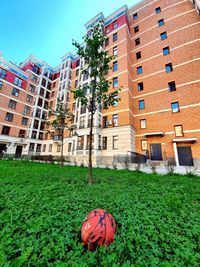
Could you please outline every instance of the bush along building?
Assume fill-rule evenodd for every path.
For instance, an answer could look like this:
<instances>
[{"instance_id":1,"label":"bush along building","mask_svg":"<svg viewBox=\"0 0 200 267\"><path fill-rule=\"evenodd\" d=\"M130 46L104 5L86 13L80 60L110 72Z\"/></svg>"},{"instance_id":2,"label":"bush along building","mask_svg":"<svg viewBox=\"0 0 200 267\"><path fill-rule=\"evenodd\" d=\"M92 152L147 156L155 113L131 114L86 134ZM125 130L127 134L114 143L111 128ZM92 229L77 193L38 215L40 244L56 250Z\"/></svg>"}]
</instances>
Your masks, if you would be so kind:
<instances>
[{"instance_id":1,"label":"bush along building","mask_svg":"<svg viewBox=\"0 0 200 267\"><path fill-rule=\"evenodd\" d=\"M199 1L157 0L145 0L130 8L124 6L106 18L101 13L85 24L86 34L90 35L93 28L101 21L103 24L106 37L104 49L114 56L107 79L111 81L110 90L122 88L119 94L121 100L112 107L105 111L101 106L95 114L93 123L94 127L93 142L93 158L96 164L112 164L114 159L120 160L128 155L137 161L154 161L159 163L168 160L179 166L200 166L200 10ZM75 162L87 162L89 135L90 113L78 100L74 100L72 90L81 85L86 87L85 94L90 95L86 85L90 82L88 73L81 70L87 69L87 64L76 55L69 53L62 57L60 65L54 68L32 56L18 66L0 57L0 153L6 150L6 154L18 157L25 155L48 155L59 156L61 147L60 135L54 132L49 132L45 126L48 116L48 108L55 108L58 99L67 104L73 114L73 123L76 127L76 135L71 135L66 129L64 141L64 155Z\"/></svg>"}]
</instances>

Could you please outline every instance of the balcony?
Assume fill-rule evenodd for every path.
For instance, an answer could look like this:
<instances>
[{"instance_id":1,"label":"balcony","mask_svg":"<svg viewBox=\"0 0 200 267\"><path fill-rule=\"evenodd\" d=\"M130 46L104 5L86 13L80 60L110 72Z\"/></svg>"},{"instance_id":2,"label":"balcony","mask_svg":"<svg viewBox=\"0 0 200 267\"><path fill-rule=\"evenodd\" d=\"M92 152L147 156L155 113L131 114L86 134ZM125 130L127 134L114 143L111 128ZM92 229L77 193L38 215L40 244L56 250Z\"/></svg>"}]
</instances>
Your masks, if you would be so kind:
<instances>
[{"instance_id":1,"label":"balcony","mask_svg":"<svg viewBox=\"0 0 200 267\"><path fill-rule=\"evenodd\" d=\"M53 141L57 142L58 141L62 141L62 136L60 135L57 135L53 136Z\"/></svg>"},{"instance_id":2,"label":"balcony","mask_svg":"<svg viewBox=\"0 0 200 267\"><path fill-rule=\"evenodd\" d=\"M78 150L83 150L83 145L79 146L78 144L77 149Z\"/></svg>"}]
</instances>

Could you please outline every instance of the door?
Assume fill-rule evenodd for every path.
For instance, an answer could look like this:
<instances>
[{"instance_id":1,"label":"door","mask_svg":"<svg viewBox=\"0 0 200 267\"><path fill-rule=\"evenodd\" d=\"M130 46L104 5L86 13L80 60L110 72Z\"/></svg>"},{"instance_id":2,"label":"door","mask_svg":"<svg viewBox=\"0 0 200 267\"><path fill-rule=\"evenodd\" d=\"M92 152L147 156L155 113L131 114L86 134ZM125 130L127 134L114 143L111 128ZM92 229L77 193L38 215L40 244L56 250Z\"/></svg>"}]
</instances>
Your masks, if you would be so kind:
<instances>
[{"instance_id":1,"label":"door","mask_svg":"<svg viewBox=\"0 0 200 267\"><path fill-rule=\"evenodd\" d=\"M177 147L179 161L179 165L182 166L192 166L194 165L193 162L191 147L190 146L187 146L183 147Z\"/></svg>"},{"instance_id":2,"label":"door","mask_svg":"<svg viewBox=\"0 0 200 267\"><path fill-rule=\"evenodd\" d=\"M151 156L151 160L162 160L162 155L161 144L159 143L155 143L157 144L150 144L150 150Z\"/></svg>"},{"instance_id":3,"label":"door","mask_svg":"<svg viewBox=\"0 0 200 267\"><path fill-rule=\"evenodd\" d=\"M6 151L6 146L7 148L6 144L0 144L0 155L2 155L3 151Z\"/></svg>"},{"instance_id":4,"label":"door","mask_svg":"<svg viewBox=\"0 0 200 267\"><path fill-rule=\"evenodd\" d=\"M22 152L22 148L24 147L21 146L17 146L16 148L15 157L17 158L21 158Z\"/></svg>"}]
</instances>

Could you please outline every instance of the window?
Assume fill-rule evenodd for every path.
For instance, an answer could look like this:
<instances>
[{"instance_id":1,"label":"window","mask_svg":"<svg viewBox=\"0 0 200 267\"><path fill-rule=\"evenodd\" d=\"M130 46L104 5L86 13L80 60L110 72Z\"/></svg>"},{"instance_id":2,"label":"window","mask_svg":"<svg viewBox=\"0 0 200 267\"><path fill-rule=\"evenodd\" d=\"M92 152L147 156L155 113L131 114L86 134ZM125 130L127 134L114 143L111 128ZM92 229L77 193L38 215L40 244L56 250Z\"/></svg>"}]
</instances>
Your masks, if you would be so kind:
<instances>
[{"instance_id":1,"label":"window","mask_svg":"<svg viewBox=\"0 0 200 267\"><path fill-rule=\"evenodd\" d=\"M2 89L3 83L4 82L0 81L0 89Z\"/></svg>"},{"instance_id":2,"label":"window","mask_svg":"<svg viewBox=\"0 0 200 267\"><path fill-rule=\"evenodd\" d=\"M28 118L22 117L21 125L22 124L23 125L27 125L28 123Z\"/></svg>"},{"instance_id":3,"label":"window","mask_svg":"<svg viewBox=\"0 0 200 267\"><path fill-rule=\"evenodd\" d=\"M144 89L143 82L139 82L141 83L138 83L137 87L138 91L142 91Z\"/></svg>"},{"instance_id":4,"label":"window","mask_svg":"<svg viewBox=\"0 0 200 267\"><path fill-rule=\"evenodd\" d=\"M140 122L140 127L141 129L145 129L146 127L146 119L141 119Z\"/></svg>"},{"instance_id":5,"label":"window","mask_svg":"<svg viewBox=\"0 0 200 267\"><path fill-rule=\"evenodd\" d=\"M165 65L166 74L167 73L174 71L173 70L172 63L169 63Z\"/></svg>"},{"instance_id":6,"label":"window","mask_svg":"<svg viewBox=\"0 0 200 267\"><path fill-rule=\"evenodd\" d=\"M107 150L107 137L103 137L102 140L102 148L103 150Z\"/></svg>"},{"instance_id":7,"label":"window","mask_svg":"<svg viewBox=\"0 0 200 267\"><path fill-rule=\"evenodd\" d=\"M113 49L113 56L117 56L118 54L118 47L116 45Z\"/></svg>"},{"instance_id":8,"label":"window","mask_svg":"<svg viewBox=\"0 0 200 267\"><path fill-rule=\"evenodd\" d=\"M113 42L117 41L118 40L118 36L116 32L114 35L113 33Z\"/></svg>"},{"instance_id":9,"label":"window","mask_svg":"<svg viewBox=\"0 0 200 267\"><path fill-rule=\"evenodd\" d=\"M30 90L33 94L35 91L35 86L34 86L31 84L30 83L29 92Z\"/></svg>"},{"instance_id":10,"label":"window","mask_svg":"<svg viewBox=\"0 0 200 267\"><path fill-rule=\"evenodd\" d=\"M18 97L19 95L19 90L15 88L13 88L12 93L12 95Z\"/></svg>"},{"instance_id":11,"label":"window","mask_svg":"<svg viewBox=\"0 0 200 267\"><path fill-rule=\"evenodd\" d=\"M72 150L72 143L68 143L68 152L71 152Z\"/></svg>"},{"instance_id":12,"label":"window","mask_svg":"<svg viewBox=\"0 0 200 267\"><path fill-rule=\"evenodd\" d=\"M76 72L76 76L80 75L79 74L79 69L77 69Z\"/></svg>"},{"instance_id":13,"label":"window","mask_svg":"<svg viewBox=\"0 0 200 267\"><path fill-rule=\"evenodd\" d=\"M35 143L30 143L29 147L29 151L34 151L35 145Z\"/></svg>"},{"instance_id":14,"label":"window","mask_svg":"<svg viewBox=\"0 0 200 267\"><path fill-rule=\"evenodd\" d=\"M118 96L116 96L118 95L114 96L114 100L115 99L113 103L113 107L117 107L118 105Z\"/></svg>"},{"instance_id":15,"label":"window","mask_svg":"<svg viewBox=\"0 0 200 267\"><path fill-rule=\"evenodd\" d=\"M32 103L33 101L33 96L29 95L27 95L27 97L26 101Z\"/></svg>"},{"instance_id":16,"label":"window","mask_svg":"<svg viewBox=\"0 0 200 267\"><path fill-rule=\"evenodd\" d=\"M160 34L161 40L163 40L167 39L167 34L168 33L164 32Z\"/></svg>"},{"instance_id":17,"label":"window","mask_svg":"<svg viewBox=\"0 0 200 267\"><path fill-rule=\"evenodd\" d=\"M50 98L50 92L46 91L46 93L45 98L48 99Z\"/></svg>"},{"instance_id":18,"label":"window","mask_svg":"<svg viewBox=\"0 0 200 267\"><path fill-rule=\"evenodd\" d=\"M156 7L158 8L155 8L155 11L157 14L161 12L161 8L160 7Z\"/></svg>"},{"instance_id":19,"label":"window","mask_svg":"<svg viewBox=\"0 0 200 267\"><path fill-rule=\"evenodd\" d=\"M167 55L170 54L169 46L164 48L163 49L163 55Z\"/></svg>"},{"instance_id":20,"label":"window","mask_svg":"<svg viewBox=\"0 0 200 267\"><path fill-rule=\"evenodd\" d=\"M107 128L107 120L108 122L107 118L108 120L107 116L104 116L103 119L103 128Z\"/></svg>"},{"instance_id":21,"label":"window","mask_svg":"<svg viewBox=\"0 0 200 267\"><path fill-rule=\"evenodd\" d=\"M168 88L169 92L176 91L176 86L175 81L170 82L168 84Z\"/></svg>"},{"instance_id":22,"label":"window","mask_svg":"<svg viewBox=\"0 0 200 267\"><path fill-rule=\"evenodd\" d=\"M182 125L176 125L174 126L175 132L176 137L182 137L183 135L183 129Z\"/></svg>"},{"instance_id":23,"label":"window","mask_svg":"<svg viewBox=\"0 0 200 267\"><path fill-rule=\"evenodd\" d=\"M17 102L13 100L10 100L8 106L9 108L16 109Z\"/></svg>"},{"instance_id":24,"label":"window","mask_svg":"<svg viewBox=\"0 0 200 267\"><path fill-rule=\"evenodd\" d=\"M5 118L6 121L12 122L13 120L14 115L11 113L7 112Z\"/></svg>"},{"instance_id":25,"label":"window","mask_svg":"<svg viewBox=\"0 0 200 267\"><path fill-rule=\"evenodd\" d=\"M116 20L114 23L113 21L113 29L114 29L118 28L118 24Z\"/></svg>"},{"instance_id":26,"label":"window","mask_svg":"<svg viewBox=\"0 0 200 267\"><path fill-rule=\"evenodd\" d=\"M41 151L45 152L46 150L46 144L43 145L43 150Z\"/></svg>"},{"instance_id":27,"label":"window","mask_svg":"<svg viewBox=\"0 0 200 267\"><path fill-rule=\"evenodd\" d=\"M105 33L108 34L110 30L108 25L105 29Z\"/></svg>"},{"instance_id":28,"label":"window","mask_svg":"<svg viewBox=\"0 0 200 267\"><path fill-rule=\"evenodd\" d=\"M4 135L9 135L10 129L11 128L7 126L3 126L1 134Z\"/></svg>"},{"instance_id":29,"label":"window","mask_svg":"<svg viewBox=\"0 0 200 267\"><path fill-rule=\"evenodd\" d=\"M141 140L141 150L147 150L148 149L148 145L147 140Z\"/></svg>"},{"instance_id":30,"label":"window","mask_svg":"<svg viewBox=\"0 0 200 267\"><path fill-rule=\"evenodd\" d=\"M17 77L15 77L14 82L14 84L20 87L22 86L22 80Z\"/></svg>"},{"instance_id":31,"label":"window","mask_svg":"<svg viewBox=\"0 0 200 267\"><path fill-rule=\"evenodd\" d=\"M139 102L139 109L141 110L145 108L145 104L144 100L139 100L138 104Z\"/></svg>"},{"instance_id":32,"label":"window","mask_svg":"<svg viewBox=\"0 0 200 267\"><path fill-rule=\"evenodd\" d=\"M32 69L32 71L36 73L37 74L39 74L39 68L38 67L34 65Z\"/></svg>"},{"instance_id":33,"label":"window","mask_svg":"<svg viewBox=\"0 0 200 267\"><path fill-rule=\"evenodd\" d=\"M85 114L86 112L86 106L82 104L80 112L81 114Z\"/></svg>"},{"instance_id":34,"label":"window","mask_svg":"<svg viewBox=\"0 0 200 267\"><path fill-rule=\"evenodd\" d=\"M61 145L57 145L57 152L61 152Z\"/></svg>"},{"instance_id":35,"label":"window","mask_svg":"<svg viewBox=\"0 0 200 267\"><path fill-rule=\"evenodd\" d=\"M114 77L116 78L113 78L113 88L117 88L118 86L118 77Z\"/></svg>"},{"instance_id":36,"label":"window","mask_svg":"<svg viewBox=\"0 0 200 267\"><path fill-rule=\"evenodd\" d=\"M80 118L80 124L79 128L85 128L85 116L81 117Z\"/></svg>"},{"instance_id":37,"label":"window","mask_svg":"<svg viewBox=\"0 0 200 267\"><path fill-rule=\"evenodd\" d=\"M117 150L118 148L118 136L113 136L113 150Z\"/></svg>"},{"instance_id":38,"label":"window","mask_svg":"<svg viewBox=\"0 0 200 267\"><path fill-rule=\"evenodd\" d=\"M5 79L7 71L3 69L0 68L0 78Z\"/></svg>"},{"instance_id":39,"label":"window","mask_svg":"<svg viewBox=\"0 0 200 267\"><path fill-rule=\"evenodd\" d=\"M75 80L75 88L79 87L78 86L78 80Z\"/></svg>"},{"instance_id":40,"label":"window","mask_svg":"<svg viewBox=\"0 0 200 267\"><path fill-rule=\"evenodd\" d=\"M31 110L31 108L30 107L25 105L24 110L24 114L30 114Z\"/></svg>"},{"instance_id":41,"label":"window","mask_svg":"<svg viewBox=\"0 0 200 267\"><path fill-rule=\"evenodd\" d=\"M138 14L136 13L134 14L133 15L133 20L136 20L138 18Z\"/></svg>"},{"instance_id":42,"label":"window","mask_svg":"<svg viewBox=\"0 0 200 267\"><path fill-rule=\"evenodd\" d=\"M139 26L135 26L134 29L135 34L136 33L139 32Z\"/></svg>"},{"instance_id":43,"label":"window","mask_svg":"<svg viewBox=\"0 0 200 267\"><path fill-rule=\"evenodd\" d=\"M140 38L136 38L138 39L135 39L135 44L136 46L140 44Z\"/></svg>"},{"instance_id":44,"label":"window","mask_svg":"<svg viewBox=\"0 0 200 267\"><path fill-rule=\"evenodd\" d=\"M118 69L118 62L116 61L114 62L113 63L113 71L117 71Z\"/></svg>"},{"instance_id":45,"label":"window","mask_svg":"<svg viewBox=\"0 0 200 267\"><path fill-rule=\"evenodd\" d=\"M31 80L36 83L37 81L37 77L34 75L33 74Z\"/></svg>"},{"instance_id":46,"label":"window","mask_svg":"<svg viewBox=\"0 0 200 267\"><path fill-rule=\"evenodd\" d=\"M142 70L143 72L142 67L143 66L139 66L138 68L137 66L137 72L138 76L140 74L142 74Z\"/></svg>"},{"instance_id":47,"label":"window","mask_svg":"<svg viewBox=\"0 0 200 267\"><path fill-rule=\"evenodd\" d=\"M49 152L52 152L52 144L50 144L49 147Z\"/></svg>"},{"instance_id":48,"label":"window","mask_svg":"<svg viewBox=\"0 0 200 267\"><path fill-rule=\"evenodd\" d=\"M118 114L113 115L113 119L112 117L113 121L113 125L114 127L118 126Z\"/></svg>"},{"instance_id":49,"label":"window","mask_svg":"<svg viewBox=\"0 0 200 267\"><path fill-rule=\"evenodd\" d=\"M25 138L26 131L21 129L19 131L19 137L24 138Z\"/></svg>"},{"instance_id":50,"label":"window","mask_svg":"<svg viewBox=\"0 0 200 267\"><path fill-rule=\"evenodd\" d=\"M164 19L160 19L159 21L158 19L158 26L160 27L164 25Z\"/></svg>"},{"instance_id":51,"label":"window","mask_svg":"<svg viewBox=\"0 0 200 267\"><path fill-rule=\"evenodd\" d=\"M172 113L176 113L180 111L179 108L179 102L173 102L172 104L171 102Z\"/></svg>"},{"instance_id":52,"label":"window","mask_svg":"<svg viewBox=\"0 0 200 267\"><path fill-rule=\"evenodd\" d=\"M106 38L105 41L105 46L108 46L109 44L109 38Z\"/></svg>"},{"instance_id":53,"label":"window","mask_svg":"<svg viewBox=\"0 0 200 267\"><path fill-rule=\"evenodd\" d=\"M136 58L137 60L141 58L141 51L140 51L136 53Z\"/></svg>"}]
</instances>

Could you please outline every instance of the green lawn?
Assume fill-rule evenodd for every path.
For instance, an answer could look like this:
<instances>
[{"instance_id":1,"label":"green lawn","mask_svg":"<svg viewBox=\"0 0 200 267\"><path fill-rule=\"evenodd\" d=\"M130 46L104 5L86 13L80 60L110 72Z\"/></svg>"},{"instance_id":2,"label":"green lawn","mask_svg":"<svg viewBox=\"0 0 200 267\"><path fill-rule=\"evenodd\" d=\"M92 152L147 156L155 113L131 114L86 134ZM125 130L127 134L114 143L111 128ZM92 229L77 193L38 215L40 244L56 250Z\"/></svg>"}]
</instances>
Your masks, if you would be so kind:
<instances>
[{"instance_id":1,"label":"green lawn","mask_svg":"<svg viewBox=\"0 0 200 267\"><path fill-rule=\"evenodd\" d=\"M87 169L79 167L61 167L56 165L42 164L13 161L0 161L0 230L0 266L154 266L199 266L200 258L200 178L194 177L149 175L137 172L95 169L94 172L95 182L91 187L86 184ZM117 223L117 232L114 243L108 247L102 247L93 252L89 252L84 249L80 239L80 227L87 214L95 208L102 208L108 210L114 217Z\"/></svg>"}]
</instances>

